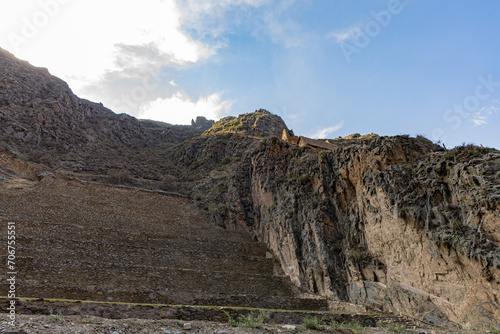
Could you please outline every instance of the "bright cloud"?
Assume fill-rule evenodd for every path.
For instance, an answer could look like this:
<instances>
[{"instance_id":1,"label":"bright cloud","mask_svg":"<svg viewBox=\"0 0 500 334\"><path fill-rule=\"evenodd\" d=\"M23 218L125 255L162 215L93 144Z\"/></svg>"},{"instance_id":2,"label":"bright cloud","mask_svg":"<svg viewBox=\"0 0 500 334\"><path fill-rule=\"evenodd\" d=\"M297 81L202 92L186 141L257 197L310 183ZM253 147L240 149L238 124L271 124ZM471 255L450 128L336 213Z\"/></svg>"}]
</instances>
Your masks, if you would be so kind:
<instances>
[{"instance_id":1,"label":"bright cloud","mask_svg":"<svg viewBox=\"0 0 500 334\"><path fill-rule=\"evenodd\" d=\"M493 106L487 106L480 108L479 111L480 114L491 115L499 110L497 107Z\"/></svg>"},{"instance_id":2,"label":"bright cloud","mask_svg":"<svg viewBox=\"0 0 500 334\"><path fill-rule=\"evenodd\" d=\"M212 49L226 48L225 34L234 32L237 26L245 26L255 35L263 35L270 39L273 43L280 44L288 48L292 47L303 46L311 40L311 35L304 31L302 25L285 14L287 10L300 0L282 0L276 1L266 0L178 0L179 6L183 13L183 24L189 31L193 30L203 39L212 39ZM259 9L259 15L250 14L253 9Z\"/></svg>"},{"instance_id":3,"label":"bright cloud","mask_svg":"<svg viewBox=\"0 0 500 334\"><path fill-rule=\"evenodd\" d=\"M474 114L471 120L473 122L474 126L486 125L488 123L487 121L487 117L485 116L481 116L481 115L477 113L475 114Z\"/></svg>"},{"instance_id":4,"label":"bright cloud","mask_svg":"<svg viewBox=\"0 0 500 334\"><path fill-rule=\"evenodd\" d=\"M214 54L215 50L188 36L181 26L186 18L175 0L159 0L146 2L110 0L104 1L37 0L15 1L0 4L0 31L6 33L0 35L0 45L21 58L29 60L32 64L49 68L50 72L68 82L76 94L102 103L116 112L166 121L172 123L189 123L190 118L203 115L213 119L229 111L232 103L221 100L221 93L216 93L193 101L185 92L179 92L176 80L161 73L164 68L182 69ZM226 0L222 1L190 1L190 7L197 12L209 11L216 12L229 5L257 4L258 0Z\"/></svg>"},{"instance_id":5,"label":"bright cloud","mask_svg":"<svg viewBox=\"0 0 500 334\"><path fill-rule=\"evenodd\" d=\"M52 73L70 82L71 86L78 91L87 84L95 82L108 72L153 65L157 67L166 64L182 64L188 62L195 62L210 55L211 51L198 42L193 40L181 30L180 14L174 1L150 1L147 6L143 2L114 0L100 1L96 0L76 1L48 0L7 1L9 5L0 5L0 12L5 16L11 16L11 20L0 20L1 31L8 32L0 36L0 44L21 58L28 59L35 65L48 67Z\"/></svg>"},{"instance_id":6,"label":"bright cloud","mask_svg":"<svg viewBox=\"0 0 500 334\"><path fill-rule=\"evenodd\" d=\"M340 122L339 124L329 127L317 130L311 137L316 138L324 139L326 138L330 138L332 134L339 130L343 127L343 122Z\"/></svg>"},{"instance_id":7,"label":"bright cloud","mask_svg":"<svg viewBox=\"0 0 500 334\"><path fill-rule=\"evenodd\" d=\"M143 119L150 119L162 121L175 124L190 124L190 121L198 116L204 116L208 119L219 119L228 114L232 106L232 102L222 100L222 93L215 93L211 95L202 97L195 101L183 91L178 91L171 98L160 99L150 102L142 107L140 117Z\"/></svg>"},{"instance_id":8,"label":"bright cloud","mask_svg":"<svg viewBox=\"0 0 500 334\"><path fill-rule=\"evenodd\" d=\"M32 0L18 1L10 0L0 4L0 31L6 33L0 35L0 45L21 58L29 60L32 64L49 68L50 72L68 82L76 94L102 103L116 112L172 122L186 123L193 117L200 115L215 119L229 112L233 102L222 100L221 93L214 93L195 101L185 92L188 87L179 87L175 77L166 75L165 69L182 70L199 61L213 56L225 42L221 36L231 28L227 25L239 23L222 18L232 18L231 12L255 8L270 4L272 0L154 0L146 2L110 0L105 1L91 0L82 1L60 0ZM194 30L206 32L219 39L208 44L195 39L187 32ZM278 3L282 6L296 0L287 0Z\"/></svg>"},{"instance_id":9,"label":"bright cloud","mask_svg":"<svg viewBox=\"0 0 500 334\"><path fill-rule=\"evenodd\" d=\"M197 100L190 97L197 95L191 89L190 83L179 75L183 70L193 68L195 63L205 61L216 54L220 48L227 46L226 36L239 27L247 24L254 34L265 34L274 42L289 47L300 45L309 38L302 32L302 27L284 13L299 0L152 0L145 2L126 0L87 0L83 1L61 0L8 0L0 2L0 46L35 65L47 67L51 73L66 81L77 95L103 104L117 113L126 113L138 117L157 118L171 123L188 122L195 112L214 119L229 112L233 102L222 100L222 93L209 93ZM187 117L178 117L178 113L171 110L179 110ZM260 15L254 15L253 10L259 10Z\"/></svg>"},{"instance_id":10,"label":"bright cloud","mask_svg":"<svg viewBox=\"0 0 500 334\"><path fill-rule=\"evenodd\" d=\"M335 31L331 33L326 37L329 38L335 38L337 43L341 44L347 41L351 41L355 39L361 32L363 25L362 23L357 23L347 28Z\"/></svg>"},{"instance_id":11,"label":"bright cloud","mask_svg":"<svg viewBox=\"0 0 500 334\"><path fill-rule=\"evenodd\" d=\"M495 113L497 113L499 109L497 107L493 106L485 106L481 108L480 107L479 111L472 114L470 121L475 125L473 126L479 126L488 124L488 117Z\"/></svg>"}]
</instances>

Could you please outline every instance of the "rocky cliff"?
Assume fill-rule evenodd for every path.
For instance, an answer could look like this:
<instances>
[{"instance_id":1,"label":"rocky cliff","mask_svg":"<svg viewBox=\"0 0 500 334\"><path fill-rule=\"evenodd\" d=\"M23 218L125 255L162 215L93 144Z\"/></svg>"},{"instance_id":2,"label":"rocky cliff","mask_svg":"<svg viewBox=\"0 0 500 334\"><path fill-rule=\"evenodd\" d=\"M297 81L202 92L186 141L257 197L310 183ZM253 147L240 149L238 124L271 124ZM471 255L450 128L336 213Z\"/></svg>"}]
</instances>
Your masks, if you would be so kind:
<instances>
[{"instance_id":1,"label":"rocky cliff","mask_svg":"<svg viewBox=\"0 0 500 334\"><path fill-rule=\"evenodd\" d=\"M334 151L316 150L294 146L275 138L259 140L250 138L213 136L199 139L186 145L178 158L190 156L184 163L193 170L212 170L203 182L194 189L194 197L200 206L208 209L213 221L225 227L250 231L260 240L266 242L280 261L282 268L296 285L309 292L331 297L332 301L348 301L383 310L407 314L437 324L459 323L466 326L497 326L499 321L500 265L499 230L500 226L500 152L467 145L447 152L424 138L394 137L378 137L356 140ZM226 161L227 165L214 165L214 161Z\"/></svg>"}]
</instances>

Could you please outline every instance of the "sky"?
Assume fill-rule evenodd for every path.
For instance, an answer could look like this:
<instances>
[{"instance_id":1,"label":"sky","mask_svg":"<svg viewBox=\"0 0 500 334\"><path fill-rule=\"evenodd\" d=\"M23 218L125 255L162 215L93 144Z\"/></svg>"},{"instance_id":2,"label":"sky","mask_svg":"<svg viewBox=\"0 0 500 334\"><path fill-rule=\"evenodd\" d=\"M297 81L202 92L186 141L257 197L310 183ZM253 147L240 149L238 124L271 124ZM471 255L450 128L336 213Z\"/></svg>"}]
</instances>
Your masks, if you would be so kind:
<instances>
[{"instance_id":1,"label":"sky","mask_svg":"<svg viewBox=\"0 0 500 334\"><path fill-rule=\"evenodd\" d=\"M500 148L500 22L500 2L496 0L469 1L398 0L111 0L0 0L0 47L35 65L48 68L51 73L65 80L79 97L102 103L117 113L126 113L138 118L158 120L175 124L187 124L198 115L213 119L250 112L262 107L282 117L295 134L318 138L334 138L354 133L388 135L421 135L450 147L466 143Z\"/></svg>"}]
</instances>

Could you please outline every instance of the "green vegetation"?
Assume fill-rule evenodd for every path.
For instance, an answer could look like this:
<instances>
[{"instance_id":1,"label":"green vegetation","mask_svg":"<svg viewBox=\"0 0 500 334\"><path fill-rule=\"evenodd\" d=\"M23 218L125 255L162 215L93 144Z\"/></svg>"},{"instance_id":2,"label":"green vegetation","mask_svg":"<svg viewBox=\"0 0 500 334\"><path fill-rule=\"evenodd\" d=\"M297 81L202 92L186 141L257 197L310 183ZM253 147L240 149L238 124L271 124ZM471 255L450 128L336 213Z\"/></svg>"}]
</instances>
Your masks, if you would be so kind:
<instances>
[{"instance_id":1,"label":"green vegetation","mask_svg":"<svg viewBox=\"0 0 500 334\"><path fill-rule=\"evenodd\" d=\"M240 324L240 322L232 317L230 315L228 312L224 311L224 312L228 318L228 321L232 327L238 327Z\"/></svg>"},{"instance_id":2,"label":"green vegetation","mask_svg":"<svg viewBox=\"0 0 500 334\"><path fill-rule=\"evenodd\" d=\"M460 162L468 162L473 159L477 158L481 158L482 156L492 152L496 152L497 150L480 146L477 146L473 144L466 144L464 143L460 146L458 146L449 151L444 155L444 159L449 161Z\"/></svg>"},{"instance_id":3,"label":"green vegetation","mask_svg":"<svg viewBox=\"0 0 500 334\"><path fill-rule=\"evenodd\" d=\"M265 315L264 311L260 311L258 315L256 317L251 314L249 314L246 316L240 316L240 321L243 325L247 327L256 328L262 325L264 321Z\"/></svg>"},{"instance_id":4,"label":"green vegetation","mask_svg":"<svg viewBox=\"0 0 500 334\"><path fill-rule=\"evenodd\" d=\"M48 318L47 322L60 325L66 325L67 321L65 320L63 315L57 315L53 314Z\"/></svg>"},{"instance_id":5,"label":"green vegetation","mask_svg":"<svg viewBox=\"0 0 500 334\"><path fill-rule=\"evenodd\" d=\"M323 323L323 320L316 317L308 317L303 319L303 326L307 329L316 330L320 330Z\"/></svg>"},{"instance_id":6,"label":"green vegetation","mask_svg":"<svg viewBox=\"0 0 500 334\"><path fill-rule=\"evenodd\" d=\"M360 135L359 133L354 133L356 134L353 134L343 137L336 138L335 140L343 140L362 139L369 139L377 137L379 137L377 134L373 133L368 134L364 135Z\"/></svg>"},{"instance_id":7,"label":"green vegetation","mask_svg":"<svg viewBox=\"0 0 500 334\"><path fill-rule=\"evenodd\" d=\"M96 321L92 318L88 316L85 316L87 317L81 319L80 322L80 323L85 324L94 324L95 322Z\"/></svg>"},{"instance_id":8,"label":"green vegetation","mask_svg":"<svg viewBox=\"0 0 500 334\"><path fill-rule=\"evenodd\" d=\"M348 329L353 331L357 333L364 333L366 330L366 328L359 324L355 323L341 323L334 321L332 321L330 325L330 327L334 330L341 330Z\"/></svg>"},{"instance_id":9,"label":"green vegetation","mask_svg":"<svg viewBox=\"0 0 500 334\"><path fill-rule=\"evenodd\" d=\"M241 315L236 319L232 318L228 312L224 311L228 318L229 323L234 327L244 327L257 328L261 326L264 322L265 316L265 312L261 310L257 316L253 315L255 314L250 313L246 315Z\"/></svg>"},{"instance_id":10,"label":"green vegetation","mask_svg":"<svg viewBox=\"0 0 500 334\"><path fill-rule=\"evenodd\" d=\"M382 323L380 326L384 328L387 328L389 331L397 333L404 333L406 329L406 326L401 324L397 324L392 322L387 322L389 323Z\"/></svg>"},{"instance_id":11,"label":"green vegetation","mask_svg":"<svg viewBox=\"0 0 500 334\"><path fill-rule=\"evenodd\" d=\"M257 128L257 125L267 123L259 120L269 117L276 117L266 110L264 109L260 109L252 113L248 113L240 115L237 117L230 116L223 118L214 124L210 129L206 131L203 135L231 133L248 134L252 134L253 130Z\"/></svg>"}]
</instances>

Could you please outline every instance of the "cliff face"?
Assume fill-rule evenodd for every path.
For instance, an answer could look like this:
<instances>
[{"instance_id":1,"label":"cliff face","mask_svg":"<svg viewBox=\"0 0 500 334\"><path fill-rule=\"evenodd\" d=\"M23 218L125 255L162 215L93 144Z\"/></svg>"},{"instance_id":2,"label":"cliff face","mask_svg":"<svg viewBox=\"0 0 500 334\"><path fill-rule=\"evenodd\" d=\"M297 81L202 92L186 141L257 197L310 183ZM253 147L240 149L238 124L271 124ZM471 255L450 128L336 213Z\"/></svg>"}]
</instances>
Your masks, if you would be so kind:
<instances>
[{"instance_id":1,"label":"cliff face","mask_svg":"<svg viewBox=\"0 0 500 334\"><path fill-rule=\"evenodd\" d=\"M499 320L500 266L499 231L500 227L500 155L498 151L471 147L460 148L446 153L426 139L400 136L358 140L335 151L318 151L294 146L274 138L257 142L247 139L240 163L213 170L206 182L198 187L199 194L209 194L209 201L218 203L212 213L212 220L229 228L248 230L269 246L280 260L282 268L296 285L309 292L329 296L334 300L349 301L375 308L408 314L424 320L441 324L454 321L470 326L495 326ZM191 151L199 165L205 165L217 140L213 138L203 143L204 154L191 146ZM238 148L231 148L227 154L235 154ZM224 159L225 153L217 159Z\"/></svg>"}]
</instances>

